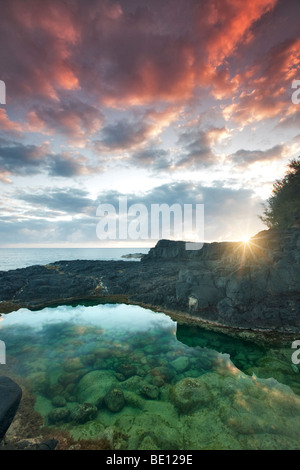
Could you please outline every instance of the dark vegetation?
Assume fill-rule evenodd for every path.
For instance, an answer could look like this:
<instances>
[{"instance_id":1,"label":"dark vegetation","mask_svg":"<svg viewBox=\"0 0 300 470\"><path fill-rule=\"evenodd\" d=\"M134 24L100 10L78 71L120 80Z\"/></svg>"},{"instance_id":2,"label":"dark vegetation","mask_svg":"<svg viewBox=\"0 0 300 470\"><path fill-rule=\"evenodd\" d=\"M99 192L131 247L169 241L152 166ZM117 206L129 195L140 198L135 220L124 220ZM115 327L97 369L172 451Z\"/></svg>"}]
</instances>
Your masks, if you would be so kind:
<instances>
[{"instance_id":1,"label":"dark vegetation","mask_svg":"<svg viewBox=\"0 0 300 470\"><path fill-rule=\"evenodd\" d=\"M291 227L295 224L299 224L300 220L300 156L296 159L291 160L288 166L288 169L284 177L274 183L272 194L267 201L267 203L264 207L264 215L259 218L270 228L286 229Z\"/></svg>"}]
</instances>

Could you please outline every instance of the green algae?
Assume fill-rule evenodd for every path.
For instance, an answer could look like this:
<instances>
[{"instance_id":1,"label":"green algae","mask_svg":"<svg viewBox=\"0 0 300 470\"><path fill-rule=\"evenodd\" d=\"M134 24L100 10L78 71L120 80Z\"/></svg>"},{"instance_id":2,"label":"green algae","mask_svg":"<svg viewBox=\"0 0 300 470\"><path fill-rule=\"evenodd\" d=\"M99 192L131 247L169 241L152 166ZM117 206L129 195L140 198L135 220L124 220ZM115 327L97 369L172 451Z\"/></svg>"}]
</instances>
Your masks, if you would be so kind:
<instances>
[{"instance_id":1,"label":"green algae","mask_svg":"<svg viewBox=\"0 0 300 470\"><path fill-rule=\"evenodd\" d=\"M0 335L7 345L7 361L25 386L36 396L35 410L43 417L44 425L56 430L66 431L75 439L107 439L113 449L185 450L202 449L300 449L300 374L296 374L291 365L291 350L286 346L267 347L196 328L180 327L166 315L127 305L61 307L34 312L22 311L17 315L11 314L1 323ZM90 409L92 413L83 417L83 412Z\"/></svg>"}]
</instances>

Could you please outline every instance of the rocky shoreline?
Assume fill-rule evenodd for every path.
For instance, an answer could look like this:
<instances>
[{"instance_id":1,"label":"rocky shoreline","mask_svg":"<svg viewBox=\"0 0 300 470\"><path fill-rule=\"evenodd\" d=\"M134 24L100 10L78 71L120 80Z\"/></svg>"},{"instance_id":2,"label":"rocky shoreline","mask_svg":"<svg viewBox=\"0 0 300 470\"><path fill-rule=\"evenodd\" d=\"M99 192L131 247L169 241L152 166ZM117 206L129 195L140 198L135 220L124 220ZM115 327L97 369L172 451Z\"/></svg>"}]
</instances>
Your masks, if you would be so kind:
<instances>
[{"instance_id":1,"label":"rocky shoreline","mask_svg":"<svg viewBox=\"0 0 300 470\"><path fill-rule=\"evenodd\" d=\"M292 228L284 231L269 230L261 232L250 239L249 243L235 242L205 243L201 250L185 250L185 243L180 241L160 240L139 262L121 261L60 261L44 266L32 266L27 268L0 272L0 313L6 313L23 308L38 310L46 306L88 301L97 303L118 302L135 304L166 312L184 321L201 324L210 327L230 330L271 333L290 334L300 333L300 228Z\"/></svg>"}]
</instances>

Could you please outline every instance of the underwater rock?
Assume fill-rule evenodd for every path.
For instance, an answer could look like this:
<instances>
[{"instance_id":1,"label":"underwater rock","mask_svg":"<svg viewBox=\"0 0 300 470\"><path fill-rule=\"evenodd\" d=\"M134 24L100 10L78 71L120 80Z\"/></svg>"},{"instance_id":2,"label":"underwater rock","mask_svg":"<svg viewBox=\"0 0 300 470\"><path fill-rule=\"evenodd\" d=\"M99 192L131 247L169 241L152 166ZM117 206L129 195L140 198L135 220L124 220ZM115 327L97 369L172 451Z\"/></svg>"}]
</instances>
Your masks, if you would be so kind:
<instances>
[{"instance_id":1,"label":"underwater rock","mask_svg":"<svg viewBox=\"0 0 300 470\"><path fill-rule=\"evenodd\" d=\"M212 396L210 391L208 387L202 378L185 378L176 383L170 390L169 395L170 400L176 407L180 413L191 413L202 407L206 406L210 403Z\"/></svg>"},{"instance_id":2,"label":"underwater rock","mask_svg":"<svg viewBox=\"0 0 300 470\"><path fill-rule=\"evenodd\" d=\"M77 370L82 368L83 366L82 362L81 361L78 357L68 358L63 364L63 367L66 372L72 372L77 371Z\"/></svg>"},{"instance_id":3,"label":"underwater rock","mask_svg":"<svg viewBox=\"0 0 300 470\"><path fill-rule=\"evenodd\" d=\"M159 397L159 390L157 386L149 384L144 384L141 388L141 390L140 391L142 395L149 399L155 400L156 399Z\"/></svg>"},{"instance_id":4,"label":"underwater rock","mask_svg":"<svg viewBox=\"0 0 300 470\"><path fill-rule=\"evenodd\" d=\"M65 407L66 405L66 399L62 396L55 396L52 400L51 402L53 406L58 407Z\"/></svg>"},{"instance_id":5,"label":"underwater rock","mask_svg":"<svg viewBox=\"0 0 300 470\"><path fill-rule=\"evenodd\" d=\"M56 384L51 384L48 389L47 395L49 398L59 396L63 394L64 389L62 385L58 383L54 383Z\"/></svg>"},{"instance_id":6,"label":"underwater rock","mask_svg":"<svg viewBox=\"0 0 300 470\"><path fill-rule=\"evenodd\" d=\"M101 359L110 358L113 352L110 348L106 348L102 347L103 348L97 348L97 350L95 350L95 355L96 359L103 358Z\"/></svg>"},{"instance_id":7,"label":"underwater rock","mask_svg":"<svg viewBox=\"0 0 300 470\"><path fill-rule=\"evenodd\" d=\"M122 432L121 432L119 428L115 426L109 426L99 433L98 438L100 440L104 440L108 441L111 449L118 450L122 449L122 450L127 448L127 442L128 436Z\"/></svg>"},{"instance_id":8,"label":"underwater rock","mask_svg":"<svg viewBox=\"0 0 300 470\"><path fill-rule=\"evenodd\" d=\"M181 430L186 447L182 448L208 450L238 450L247 449L247 445L243 446L238 442L239 434L238 436L219 419L219 408L218 406L214 409L210 409L210 413L206 413L205 409L201 409L190 415L182 415L180 422L181 426Z\"/></svg>"},{"instance_id":9,"label":"underwater rock","mask_svg":"<svg viewBox=\"0 0 300 470\"><path fill-rule=\"evenodd\" d=\"M130 435L131 439L131 446L140 450L140 447L144 445L143 443L146 438L149 443L149 437L155 445L155 447L161 450L174 450L182 449L182 443L179 429L175 426L173 421L169 420L164 414L146 412L138 416L137 416L131 429Z\"/></svg>"},{"instance_id":10,"label":"underwater rock","mask_svg":"<svg viewBox=\"0 0 300 470\"><path fill-rule=\"evenodd\" d=\"M153 377L160 377L163 381L168 383L172 381L176 374L175 370L171 367L161 366L157 367L156 367L151 370L150 373Z\"/></svg>"},{"instance_id":11,"label":"underwater rock","mask_svg":"<svg viewBox=\"0 0 300 470\"><path fill-rule=\"evenodd\" d=\"M122 382L125 381L125 376L123 374L117 372L115 373L115 377L116 377L118 381Z\"/></svg>"},{"instance_id":12,"label":"underwater rock","mask_svg":"<svg viewBox=\"0 0 300 470\"><path fill-rule=\"evenodd\" d=\"M261 358L258 362L258 367L265 370L267 373L269 370L269 373L274 371L279 372L283 374L290 374L291 372L289 363L271 355Z\"/></svg>"},{"instance_id":13,"label":"underwater rock","mask_svg":"<svg viewBox=\"0 0 300 470\"><path fill-rule=\"evenodd\" d=\"M62 407L64 408L56 408L51 411L48 415L48 420L49 424L58 424L64 422L68 422L70 417L70 410L66 407Z\"/></svg>"},{"instance_id":14,"label":"underwater rock","mask_svg":"<svg viewBox=\"0 0 300 470\"><path fill-rule=\"evenodd\" d=\"M140 389L145 382L144 382L143 378L140 377L135 375L126 380L123 381L119 386L122 390L126 390L130 391L135 392Z\"/></svg>"},{"instance_id":15,"label":"underwater rock","mask_svg":"<svg viewBox=\"0 0 300 470\"><path fill-rule=\"evenodd\" d=\"M93 354L86 354L86 355L82 357L82 363L84 366L88 366L93 364L95 360L95 355Z\"/></svg>"},{"instance_id":16,"label":"underwater rock","mask_svg":"<svg viewBox=\"0 0 300 470\"><path fill-rule=\"evenodd\" d=\"M74 384L79 381L79 380L82 376L86 374L86 370L85 369L81 369L76 371L70 372L66 372L61 374L58 379L58 383L64 387L66 387L71 384L73 385Z\"/></svg>"},{"instance_id":17,"label":"underwater rock","mask_svg":"<svg viewBox=\"0 0 300 470\"><path fill-rule=\"evenodd\" d=\"M104 398L104 402L108 409L113 412L115 413L121 411L124 406L125 406L125 400L123 392L120 389L116 388L112 388L112 389L108 391Z\"/></svg>"},{"instance_id":18,"label":"underwater rock","mask_svg":"<svg viewBox=\"0 0 300 470\"><path fill-rule=\"evenodd\" d=\"M44 372L37 372L35 373L29 374L27 377L28 383L31 390L36 393L40 393L46 396L48 394L50 386L50 380L48 374Z\"/></svg>"},{"instance_id":19,"label":"underwater rock","mask_svg":"<svg viewBox=\"0 0 300 470\"><path fill-rule=\"evenodd\" d=\"M80 380L76 386L74 392L77 398L80 403L91 403L99 407L101 406L104 398L107 392L115 385L117 385L118 382L113 372L96 370L85 374Z\"/></svg>"},{"instance_id":20,"label":"underwater rock","mask_svg":"<svg viewBox=\"0 0 300 470\"><path fill-rule=\"evenodd\" d=\"M158 387L160 387L164 386L165 383L162 377L158 376L154 376L152 379L153 386L154 385Z\"/></svg>"},{"instance_id":21,"label":"underwater rock","mask_svg":"<svg viewBox=\"0 0 300 470\"><path fill-rule=\"evenodd\" d=\"M138 450L152 450L152 451L156 450L160 450L154 442L151 436L147 435L143 440L140 445L139 444Z\"/></svg>"},{"instance_id":22,"label":"underwater rock","mask_svg":"<svg viewBox=\"0 0 300 470\"><path fill-rule=\"evenodd\" d=\"M294 372L295 373L299 373L299 371L298 367L294 364L292 362L291 367Z\"/></svg>"},{"instance_id":23,"label":"underwater rock","mask_svg":"<svg viewBox=\"0 0 300 470\"><path fill-rule=\"evenodd\" d=\"M74 384L76 383L71 383L67 385L62 394L66 400L70 401L70 397L73 396L74 389L76 385Z\"/></svg>"},{"instance_id":24,"label":"underwater rock","mask_svg":"<svg viewBox=\"0 0 300 470\"><path fill-rule=\"evenodd\" d=\"M97 414L98 411L96 406L92 404L88 403L84 403L83 404L79 404L76 408L72 410L71 415L71 420L77 424L83 424L87 422L96 418Z\"/></svg>"},{"instance_id":25,"label":"underwater rock","mask_svg":"<svg viewBox=\"0 0 300 470\"><path fill-rule=\"evenodd\" d=\"M122 363L124 364L120 364L117 368L116 371L121 374L125 377L125 379L129 378L135 375L136 375L136 367L132 365L127 363Z\"/></svg>"},{"instance_id":26,"label":"underwater rock","mask_svg":"<svg viewBox=\"0 0 300 470\"><path fill-rule=\"evenodd\" d=\"M186 371L190 367L190 363L189 358L184 356L181 356L171 362L171 366L175 369L177 373L181 373Z\"/></svg>"},{"instance_id":27,"label":"underwater rock","mask_svg":"<svg viewBox=\"0 0 300 470\"><path fill-rule=\"evenodd\" d=\"M135 393L131 391L124 391L124 397L127 405L132 407L135 408L143 409L145 400L143 400L140 396Z\"/></svg>"}]
</instances>

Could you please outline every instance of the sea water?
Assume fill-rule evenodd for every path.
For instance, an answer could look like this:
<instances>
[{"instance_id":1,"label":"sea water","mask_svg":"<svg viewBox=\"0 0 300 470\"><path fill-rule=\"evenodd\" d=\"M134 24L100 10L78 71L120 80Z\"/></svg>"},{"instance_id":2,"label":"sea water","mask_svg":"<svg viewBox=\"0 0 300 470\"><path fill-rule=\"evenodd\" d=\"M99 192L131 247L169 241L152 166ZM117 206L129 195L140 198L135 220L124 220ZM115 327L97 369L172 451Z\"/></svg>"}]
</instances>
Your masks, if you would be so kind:
<instances>
[{"instance_id":1,"label":"sea water","mask_svg":"<svg viewBox=\"0 0 300 470\"><path fill-rule=\"evenodd\" d=\"M0 324L0 338L6 345L6 365L0 365L0 375L12 376L24 389L34 396L34 410L27 409L27 417L31 412L40 414L42 426L51 431L52 437L63 431L76 441L101 443L108 442L109 448L135 450L254 449L300 449L300 376L291 367L290 352L284 348L259 347L253 343L230 338L225 335L206 331L200 328L180 325L167 315L132 305L112 304L91 306L82 305L48 308L34 312L24 309L2 316Z\"/></svg>"},{"instance_id":2,"label":"sea water","mask_svg":"<svg viewBox=\"0 0 300 470\"><path fill-rule=\"evenodd\" d=\"M0 248L0 270L4 271L22 268L24 268L35 265L43 265L63 260L65 261L76 260L123 260L122 256L135 253L147 254L150 248ZM136 261L139 259L133 258L129 258L130 261Z\"/></svg>"}]
</instances>

